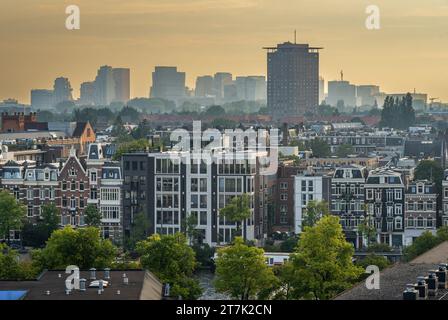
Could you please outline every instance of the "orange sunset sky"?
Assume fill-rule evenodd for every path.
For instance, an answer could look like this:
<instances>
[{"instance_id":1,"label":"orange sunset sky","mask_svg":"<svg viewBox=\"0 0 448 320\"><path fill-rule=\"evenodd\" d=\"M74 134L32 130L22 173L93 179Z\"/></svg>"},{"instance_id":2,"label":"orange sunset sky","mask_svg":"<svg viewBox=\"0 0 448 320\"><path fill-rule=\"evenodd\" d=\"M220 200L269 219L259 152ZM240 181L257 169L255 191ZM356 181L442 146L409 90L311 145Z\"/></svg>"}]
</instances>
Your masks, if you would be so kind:
<instances>
[{"instance_id":1,"label":"orange sunset sky","mask_svg":"<svg viewBox=\"0 0 448 320\"><path fill-rule=\"evenodd\" d=\"M448 102L448 0L197 0L0 0L0 99L15 98L29 104L31 88L51 88L54 78L64 76L70 78L75 98L79 96L80 82L93 80L99 66L106 64L116 67L131 67L131 96L148 96L154 65L174 65L187 73L187 86L193 87L196 76L223 71L231 72L235 75L266 75L266 57L262 47L293 39L293 30L297 30L297 40L326 48L321 53L320 73L327 80L337 79L342 68L346 79L356 84L378 84L384 92L402 92L416 90ZM70 31L65 28L65 7L74 4L79 5L81 12L81 30ZM366 6L376 4L381 9L381 29L373 31L365 29Z\"/></svg>"}]
</instances>

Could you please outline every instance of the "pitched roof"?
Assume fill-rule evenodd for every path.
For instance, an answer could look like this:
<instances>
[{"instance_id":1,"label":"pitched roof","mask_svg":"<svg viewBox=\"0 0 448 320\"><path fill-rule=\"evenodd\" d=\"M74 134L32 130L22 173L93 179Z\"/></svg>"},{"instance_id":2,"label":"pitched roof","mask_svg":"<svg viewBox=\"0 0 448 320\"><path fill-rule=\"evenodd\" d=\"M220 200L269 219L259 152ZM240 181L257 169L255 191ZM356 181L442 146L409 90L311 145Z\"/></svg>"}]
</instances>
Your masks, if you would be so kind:
<instances>
[{"instance_id":1,"label":"pitched roof","mask_svg":"<svg viewBox=\"0 0 448 320\"><path fill-rule=\"evenodd\" d=\"M89 122L77 122L76 125L75 129L73 133L73 137L81 137L86 127Z\"/></svg>"},{"instance_id":2,"label":"pitched roof","mask_svg":"<svg viewBox=\"0 0 448 320\"><path fill-rule=\"evenodd\" d=\"M406 284L415 283L418 276L426 276L430 270L437 269L439 263L447 263L448 259L448 241L447 241L426 252L408 263L399 263L391 267L384 269L380 274L380 289L376 290L375 289L369 290L366 286L364 280L356 285L337 296L334 300L403 300L403 292L406 288ZM444 289L439 291L437 296L429 298L437 300L447 298L448 290Z\"/></svg>"}]
</instances>

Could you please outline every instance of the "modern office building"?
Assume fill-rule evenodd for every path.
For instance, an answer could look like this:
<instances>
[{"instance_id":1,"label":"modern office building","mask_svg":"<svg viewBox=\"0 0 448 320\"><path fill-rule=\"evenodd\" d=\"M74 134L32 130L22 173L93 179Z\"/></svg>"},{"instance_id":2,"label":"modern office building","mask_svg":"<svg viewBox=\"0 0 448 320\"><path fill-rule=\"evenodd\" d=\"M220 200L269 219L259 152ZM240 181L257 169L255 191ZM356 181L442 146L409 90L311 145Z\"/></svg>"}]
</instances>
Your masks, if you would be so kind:
<instances>
[{"instance_id":1,"label":"modern office building","mask_svg":"<svg viewBox=\"0 0 448 320\"><path fill-rule=\"evenodd\" d=\"M237 224L219 215L219 210L226 206L232 197L244 194L249 194L252 216L241 224L241 234L250 240L263 239L266 233L264 217L260 213L260 207L253 205L259 201L260 180L256 165L246 160L234 160L228 163L221 162L217 160L209 164L203 162L189 161L186 154L178 154L175 160L170 152L159 153L150 153L142 152L125 154L122 159L122 163L124 179L124 198L123 202L124 228L125 235L130 235L136 214L142 212L146 214L150 225L148 233L171 234L183 230L187 217L193 215L197 222L196 228L199 232L196 241L215 245L229 243L237 233Z\"/></svg>"},{"instance_id":2,"label":"modern office building","mask_svg":"<svg viewBox=\"0 0 448 320\"><path fill-rule=\"evenodd\" d=\"M357 97L357 105L360 106L368 106L370 107L377 106L376 96L380 93L380 87L376 85L360 85L356 87Z\"/></svg>"},{"instance_id":3,"label":"modern office building","mask_svg":"<svg viewBox=\"0 0 448 320\"><path fill-rule=\"evenodd\" d=\"M125 103L130 100L130 69L126 68L113 68L112 73L113 71L113 76L115 88L115 94L114 101L118 102L122 102Z\"/></svg>"},{"instance_id":4,"label":"modern office building","mask_svg":"<svg viewBox=\"0 0 448 320\"><path fill-rule=\"evenodd\" d=\"M73 90L69 81L68 78L60 77L56 79L55 79L54 83L53 96L53 105L57 105L59 103L66 101L72 101L73 99L72 92Z\"/></svg>"},{"instance_id":5,"label":"modern office building","mask_svg":"<svg viewBox=\"0 0 448 320\"><path fill-rule=\"evenodd\" d=\"M185 80L186 76L184 72L178 72L177 67L160 66L156 66L155 70L152 74L152 86L150 92L150 97L155 98L160 98L173 101L178 101L186 97L186 91Z\"/></svg>"},{"instance_id":6,"label":"modern office building","mask_svg":"<svg viewBox=\"0 0 448 320\"><path fill-rule=\"evenodd\" d=\"M299 235L303 230L303 223L306 213L306 208L310 201L324 201L329 204L331 192L331 177L322 175L318 175L311 172L305 172L294 177L294 232ZM286 196L286 193L281 193L281 198Z\"/></svg>"},{"instance_id":7,"label":"modern office building","mask_svg":"<svg viewBox=\"0 0 448 320\"><path fill-rule=\"evenodd\" d=\"M113 69L111 66L101 66L98 72L94 82L94 87L95 105L106 106L115 100L115 82L114 78Z\"/></svg>"},{"instance_id":8,"label":"modern office building","mask_svg":"<svg viewBox=\"0 0 448 320\"><path fill-rule=\"evenodd\" d=\"M82 105L94 105L95 103L95 83L93 82L85 82L81 84L80 89L80 96L79 103Z\"/></svg>"},{"instance_id":9,"label":"modern office building","mask_svg":"<svg viewBox=\"0 0 448 320\"><path fill-rule=\"evenodd\" d=\"M323 77L319 77L319 104L321 104L325 102L325 81Z\"/></svg>"},{"instance_id":10,"label":"modern office building","mask_svg":"<svg viewBox=\"0 0 448 320\"><path fill-rule=\"evenodd\" d=\"M233 77L231 73L223 72L219 72L214 74L214 88L215 96L218 101L221 101L224 97L224 90L225 86L233 84Z\"/></svg>"},{"instance_id":11,"label":"modern office building","mask_svg":"<svg viewBox=\"0 0 448 320\"><path fill-rule=\"evenodd\" d=\"M204 75L206 76L201 76L197 77L196 81L195 90L195 97L209 97L214 96L215 93L214 88L214 81L213 77L209 75Z\"/></svg>"},{"instance_id":12,"label":"modern office building","mask_svg":"<svg viewBox=\"0 0 448 320\"><path fill-rule=\"evenodd\" d=\"M266 47L267 53L267 105L274 118L303 115L307 113L314 113L319 103L319 48L311 47L307 44L298 44L287 42L273 47Z\"/></svg>"},{"instance_id":13,"label":"modern office building","mask_svg":"<svg viewBox=\"0 0 448 320\"><path fill-rule=\"evenodd\" d=\"M236 78L235 83L237 91L237 100L254 101L266 101L266 80L264 76L240 76Z\"/></svg>"},{"instance_id":14,"label":"modern office building","mask_svg":"<svg viewBox=\"0 0 448 320\"><path fill-rule=\"evenodd\" d=\"M53 107L53 90L41 89L34 89L32 90L31 91L31 106L35 109L48 109L52 107Z\"/></svg>"},{"instance_id":15,"label":"modern office building","mask_svg":"<svg viewBox=\"0 0 448 320\"><path fill-rule=\"evenodd\" d=\"M328 96L326 100L327 104L334 107L356 107L357 105L356 90L356 86L351 84L347 81L342 80L338 81L328 81Z\"/></svg>"}]
</instances>

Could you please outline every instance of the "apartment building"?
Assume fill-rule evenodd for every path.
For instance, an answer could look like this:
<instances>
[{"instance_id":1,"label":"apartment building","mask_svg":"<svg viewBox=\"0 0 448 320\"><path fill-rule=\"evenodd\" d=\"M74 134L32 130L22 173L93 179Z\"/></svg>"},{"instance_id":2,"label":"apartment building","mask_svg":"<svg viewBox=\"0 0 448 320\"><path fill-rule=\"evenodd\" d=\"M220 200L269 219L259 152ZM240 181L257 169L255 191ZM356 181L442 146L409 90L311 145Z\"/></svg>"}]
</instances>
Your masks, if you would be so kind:
<instances>
[{"instance_id":1,"label":"apartment building","mask_svg":"<svg viewBox=\"0 0 448 320\"><path fill-rule=\"evenodd\" d=\"M419 181L414 181L409 184L405 198L405 203L406 207L405 214L405 232L404 236L405 240L405 245L411 245L414 240L425 232L428 231L435 234L437 222L437 198L438 196L435 189L435 184L426 180L417 180Z\"/></svg>"},{"instance_id":2,"label":"apartment building","mask_svg":"<svg viewBox=\"0 0 448 320\"><path fill-rule=\"evenodd\" d=\"M356 249L363 246L363 241L362 237L358 232L358 226L364 221L365 215L364 204L365 202L364 187L366 181L365 176L365 169L364 167L353 165L337 168L335 171L331 181L331 203L330 210L332 214L340 217L340 221L348 242L352 242Z\"/></svg>"},{"instance_id":3,"label":"apartment building","mask_svg":"<svg viewBox=\"0 0 448 320\"><path fill-rule=\"evenodd\" d=\"M302 174L300 174L294 177L294 232L299 235L302 231L302 225L307 206L310 201L324 201L329 203L331 192L331 176L317 175L309 171Z\"/></svg>"},{"instance_id":4,"label":"apartment building","mask_svg":"<svg viewBox=\"0 0 448 320\"><path fill-rule=\"evenodd\" d=\"M386 168L381 168L376 170L371 171L366 181L365 186L366 219L373 221L377 232L378 242L385 243L394 247L401 247L404 243L404 210L405 188L401 175L393 170Z\"/></svg>"}]
</instances>

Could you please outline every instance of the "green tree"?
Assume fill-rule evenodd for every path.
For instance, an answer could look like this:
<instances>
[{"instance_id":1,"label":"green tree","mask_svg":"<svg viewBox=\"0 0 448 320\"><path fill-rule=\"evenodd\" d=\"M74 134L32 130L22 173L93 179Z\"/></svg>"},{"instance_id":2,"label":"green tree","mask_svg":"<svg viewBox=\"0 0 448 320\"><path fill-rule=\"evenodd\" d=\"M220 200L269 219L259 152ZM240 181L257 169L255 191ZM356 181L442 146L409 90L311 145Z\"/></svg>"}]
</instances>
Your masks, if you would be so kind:
<instances>
[{"instance_id":1,"label":"green tree","mask_svg":"<svg viewBox=\"0 0 448 320\"><path fill-rule=\"evenodd\" d=\"M243 300L256 299L261 291L274 286L277 281L272 270L267 266L264 255L263 249L247 246L241 237L236 237L232 245L218 250L218 256L216 260L216 271L215 287L217 291L229 294L231 297Z\"/></svg>"},{"instance_id":2,"label":"green tree","mask_svg":"<svg viewBox=\"0 0 448 320\"><path fill-rule=\"evenodd\" d=\"M311 299L330 299L338 293L348 288L364 271L353 264L352 259L354 253L354 249L352 245L346 241L338 216L324 216L314 227L306 227L302 234L295 254L292 255L290 259L295 271L295 275L291 280L291 297L298 299L302 298Z\"/></svg>"},{"instance_id":3,"label":"green tree","mask_svg":"<svg viewBox=\"0 0 448 320\"><path fill-rule=\"evenodd\" d=\"M428 180L434 182L439 193L442 189L442 182L444 174L443 169L440 164L436 161L432 160L422 160L415 169L414 174L415 179L422 180Z\"/></svg>"},{"instance_id":4,"label":"green tree","mask_svg":"<svg viewBox=\"0 0 448 320\"><path fill-rule=\"evenodd\" d=\"M117 150L114 155L112 159L116 161L121 159L122 155L126 153L130 153L140 151L146 151L147 148L149 148L149 143L147 139L139 139L137 140L133 140L128 142L124 142L119 144Z\"/></svg>"},{"instance_id":5,"label":"green tree","mask_svg":"<svg viewBox=\"0 0 448 320\"><path fill-rule=\"evenodd\" d=\"M347 157L349 155L354 153L354 149L352 145L350 144L343 144L339 146L336 151L336 155L341 158Z\"/></svg>"},{"instance_id":6,"label":"green tree","mask_svg":"<svg viewBox=\"0 0 448 320\"><path fill-rule=\"evenodd\" d=\"M366 269L368 266L373 265L377 266L381 270L389 266L390 264L389 260L386 257L373 254L370 254L358 262L356 264L364 269Z\"/></svg>"},{"instance_id":7,"label":"green tree","mask_svg":"<svg viewBox=\"0 0 448 320\"><path fill-rule=\"evenodd\" d=\"M136 246L137 242L143 240L147 238L149 234L150 222L146 215L142 212L135 214L133 220L131 224L131 228L129 238L126 239L126 247L130 250L134 250L135 246Z\"/></svg>"},{"instance_id":8,"label":"green tree","mask_svg":"<svg viewBox=\"0 0 448 320\"><path fill-rule=\"evenodd\" d=\"M251 214L250 203L250 196L246 194L241 195L233 197L230 202L224 208L220 209L219 214L224 217L229 221L233 222L237 224L237 233L239 234L241 230L241 222L246 220L250 218Z\"/></svg>"},{"instance_id":9,"label":"green tree","mask_svg":"<svg viewBox=\"0 0 448 320\"><path fill-rule=\"evenodd\" d=\"M431 249L440 243L440 241L437 236L433 235L430 231L425 231L422 235L416 238L411 245L404 248L403 253L407 262L415 258Z\"/></svg>"},{"instance_id":10,"label":"green tree","mask_svg":"<svg viewBox=\"0 0 448 320\"><path fill-rule=\"evenodd\" d=\"M200 239L199 238L201 234L199 229L197 228L198 224L198 218L197 214L188 214L185 223L184 229L190 243L191 244L196 244L198 243Z\"/></svg>"},{"instance_id":11,"label":"green tree","mask_svg":"<svg viewBox=\"0 0 448 320\"><path fill-rule=\"evenodd\" d=\"M328 203L324 201L319 201L313 200L308 202L303 218L302 222L302 226L305 227L311 227L315 225L322 217L330 214L329 209Z\"/></svg>"},{"instance_id":12,"label":"green tree","mask_svg":"<svg viewBox=\"0 0 448 320\"><path fill-rule=\"evenodd\" d=\"M51 235L53 231L57 230L60 222L59 211L54 203L49 204L42 205L42 210L41 219L35 225L31 223L26 222L23 227L21 233L23 244L26 246L38 247L42 247Z\"/></svg>"},{"instance_id":13,"label":"green tree","mask_svg":"<svg viewBox=\"0 0 448 320\"><path fill-rule=\"evenodd\" d=\"M380 127L387 127L399 129L406 129L411 126L415 123L415 112L412 106L413 105L412 98L411 94L409 92L406 96L401 99L397 98L395 99L389 96L385 99L383 108L381 112L381 116Z\"/></svg>"},{"instance_id":14,"label":"green tree","mask_svg":"<svg viewBox=\"0 0 448 320\"><path fill-rule=\"evenodd\" d=\"M89 226L99 227L101 224L102 216L98 209L96 205L90 204L86 207L84 214L85 216L85 223Z\"/></svg>"},{"instance_id":15,"label":"green tree","mask_svg":"<svg viewBox=\"0 0 448 320\"><path fill-rule=\"evenodd\" d=\"M0 190L0 234L3 239L6 235L7 243L10 244L10 232L13 230L19 230L23 225L23 221L26 216L26 209L24 205L20 204L10 192L5 190Z\"/></svg>"},{"instance_id":16,"label":"green tree","mask_svg":"<svg viewBox=\"0 0 448 320\"><path fill-rule=\"evenodd\" d=\"M208 116L222 116L226 114L226 113L225 109L221 106L217 105L212 105L214 106L211 106L206 110L204 114Z\"/></svg>"},{"instance_id":17,"label":"green tree","mask_svg":"<svg viewBox=\"0 0 448 320\"><path fill-rule=\"evenodd\" d=\"M193 272L196 266L195 254L192 248L187 245L185 235L181 233L177 233L174 235L165 235L161 236L157 234L153 235L146 240L141 241L137 243L137 251L140 255L140 259L142 266L152 272L164 283L169 283L171 286L171 296L181 296L185 299L196 299L201 295L202 291L197 280L193 279Z\"/></svg>"},{"instance_id":18,"label":"green tree","mask_svg":"<svg viewBox=\"0 0 448 320\"><path fill-rule=\"evenodd\" d=\"M108 240L101 239L99 229L94 227L89 227L78 229L74 229L70 227L66 227L63 229L57 230L53 232L44 249L39 250L35 250L32 254L35 265L41 268L54 269L64 269L69 265L75 265L82 269L88 269L92 267L101 268L110 267L117 252L117 248Z\"/></svg>"},{"instance_id":19,"label":"green tree","mask_svg":"<svg viewBox=\"0 0 448 320\"><path fill-rule=\"evenodd\" d=\"M366 219L366 220L359 224L358 227L358 231L361 235L365 237L367 241L367 245L369 248L372 243L376 242L376 239L377 231L371 219Z\"/></svg>"},{"instance_id":20,"label":"green tree","mask_svg":"<svg viewBox=\"0 0 448 320\"><path fill-rule=\"evenodd\" d=\"M60 222L60 217L58 208L56 207L55 203L47 203L49 204L44 204L42 207L41 219L40 223L41 223L47 228L49 235L55 230L57 230Z\"/></svg>"},{"instance_id":21,"label":"green tree","mask_svg":"<svg viewBox=\"0 0 448 320\"><path fill-rule=\"evenodd\" d=\"M308 145L309 149L311 149L313 153L313 157L320 158L330 157L331 153L330 146L323 140L319 138L314 138L316 139L311 140Z\"/></svg>"},{"instance_id":22,"label":"green tree","mask_svg":"<svg viewBox=\"0 0 448 320\"><path fill-rule=\"evenodd\" d=\"M12 250L5 244L0 244L0 280L12 280L16 281L23 280L31 280L36 278L37 272L32 266L29 262L19 262L19 255L16 250Z\"/></svg>"}]
</instances>

